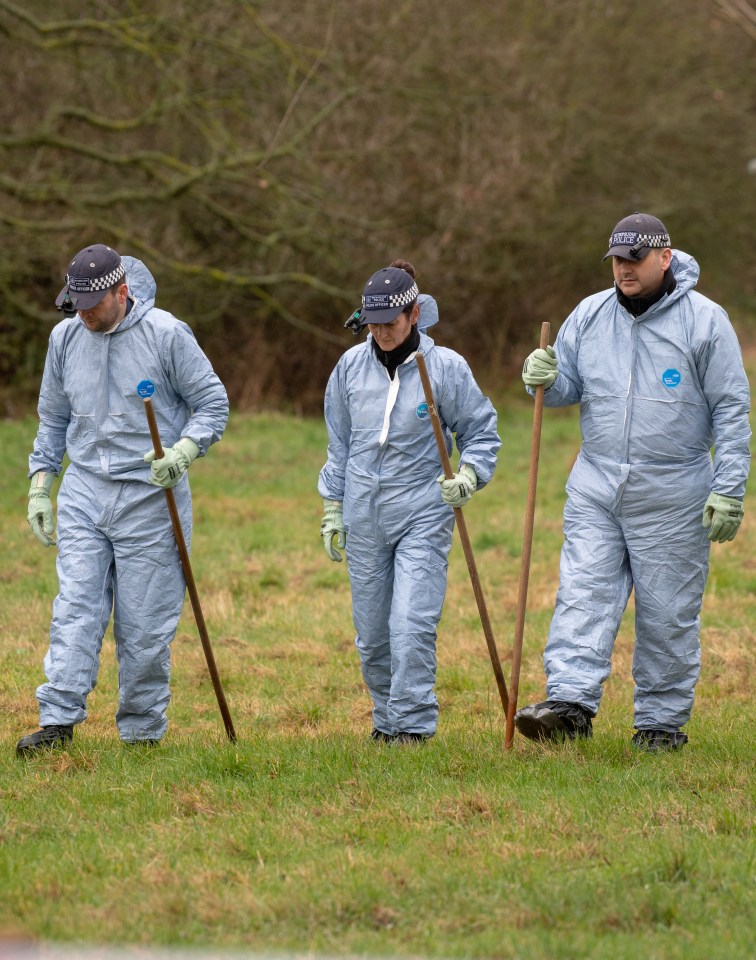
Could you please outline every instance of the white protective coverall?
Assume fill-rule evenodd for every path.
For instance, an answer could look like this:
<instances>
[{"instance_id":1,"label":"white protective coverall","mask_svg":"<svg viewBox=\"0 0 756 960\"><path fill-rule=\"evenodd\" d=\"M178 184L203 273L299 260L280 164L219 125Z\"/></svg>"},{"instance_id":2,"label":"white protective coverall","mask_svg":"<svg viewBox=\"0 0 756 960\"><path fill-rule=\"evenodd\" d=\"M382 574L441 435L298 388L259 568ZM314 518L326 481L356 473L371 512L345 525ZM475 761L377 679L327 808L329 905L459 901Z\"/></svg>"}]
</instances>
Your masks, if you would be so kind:
<instances>
[{"instance_id":1,"label":"white protective coverall","mask_svg":"<svg viewBox=\"0 0 756 960\"><path fill-rule=\"evenodd\" d=\"M636 728L676 731L689 720L700 667L699 616L707 576L710 545L701 521L704 504L711 491L743 499L750 461L749 390L738 341L724 310L694 290L700 272L697 262L687 254L673 250L674 290L635 319L619 302L613 288L584 299L562 325L555 344L559 373L543 397L546 407L580 403L582 446L568 481L559 589L544 658L548 699L580 704L596 715L621 617L634 588L636 641L633 662Z\"/></svg>"},{"instance_id":2,"label":"white protective coverall","mask_svg":"<svg viewBox=\"0 0 756 960\"><path fill-rule=\"evenodd\" d=\"M318 488L322 497L342 501L356 640L364 679L374 703L373 726L388 735L403 732L432 736L437 726L438 704L433 690L436 671L436 633L446 591L447 563L454 525L454 510L443 502L437 478L442 469L414 352L397 369L393 380L376 356L369 334L367 340L344 353L327 383L325 413L329 439L327 461L320 474ZM463 357L420 333L420 351L424 354L450 454L454 432L461 459L475 469L480 490L493 476L499 444L496 409L482 393ZM434 300L422 297L419 327L426 328L438 319Z\"/></svg>"},{"instance_id":3,"label":"white protective coverall","mask_svg":"<svg viewBox=\"0 0 756 960\"><path fill-rule=\"evenodd\" d=\"M37 688L41 725L75 725L86 718L86 698L96 684L102 640L112 612L119 671L119 702L116 719L120 737L128 741L161 739L167 725L170 650L184 600L185 583L163 489L148 483L151 468L142 457L152 446L143 403L136 389L139 382L150 379L156 386L152 401L164 449L183 437L191 438L204 454L222 435L229 414L226 391L187 325L154 305L156 283L142 262L123 256L131 308L113 333L89 332L78 314L57 324L51 334L38 404L39 426L28 471L60 474L65 452L70 460L57 495L57 528L59 593L54 602L50 647L45 659L46 683ZM186 474L173 489L187 545L191 543L191 496Z\"/></svg>"}]
</instances>

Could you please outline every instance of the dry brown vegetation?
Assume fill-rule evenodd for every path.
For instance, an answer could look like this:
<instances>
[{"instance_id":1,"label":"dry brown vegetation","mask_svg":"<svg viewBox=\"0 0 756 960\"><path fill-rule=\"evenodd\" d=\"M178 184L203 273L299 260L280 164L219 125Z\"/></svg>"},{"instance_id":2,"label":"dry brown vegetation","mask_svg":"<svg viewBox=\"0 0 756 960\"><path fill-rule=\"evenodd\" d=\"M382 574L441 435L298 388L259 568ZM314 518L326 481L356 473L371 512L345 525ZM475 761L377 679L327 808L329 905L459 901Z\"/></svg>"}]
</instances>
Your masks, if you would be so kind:
<instances>
[{"instance_id":1,"label":"dry brown vegetation","mask_svg":"<svg viewBox=\"0 0 756 960\"><path fill-rule=\"evenodd\" d=\"M13 413L34 396L66 258L85 243L104 241L145 260L158 279L159 303L188 321L202 337L238 408L286 405L303 411L318 408L327 372L351 338L340 329L370 272L400 254L419 267L421 287L438 296L443 320L437 335L447 344L462 347L485 381L510 369L542 319L557 325L579 298L609 281L600 253L613 222L633 209L651 209L666 221L675 242L701 260L702 288L744 321L756 297L753 261L754 188L754 6L744 0L672 0L662 5L552 0L515 4L452 0L255 2L211 4L197 0L94 0L90 3L0 0L4 98L0 102L0 364L5 412Z\"/></svg>"}]
</instances>

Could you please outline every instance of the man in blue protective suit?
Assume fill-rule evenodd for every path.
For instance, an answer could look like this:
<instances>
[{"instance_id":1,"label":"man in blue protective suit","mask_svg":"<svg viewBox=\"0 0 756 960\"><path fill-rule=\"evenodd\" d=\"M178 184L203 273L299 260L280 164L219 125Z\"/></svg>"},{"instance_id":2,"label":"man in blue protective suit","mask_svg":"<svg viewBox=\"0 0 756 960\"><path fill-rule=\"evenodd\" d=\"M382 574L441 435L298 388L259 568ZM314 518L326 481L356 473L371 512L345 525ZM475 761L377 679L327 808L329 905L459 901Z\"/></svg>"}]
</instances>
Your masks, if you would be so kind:
<instances>
[{"instance_id":1,"label":"man in blue protective suit","mask_svg":"<svg viewBox=\"0 0 756 960\"><path fill-rule=\"evenodd\" d=\"M99 243L80 251L68 265L66 282L55 303L66 317L52 330L38 403L39 427L29 463L30 482L28 520L32 531L44 546L55 546L51 489L66 453L70 460L57 495L57 570L60 590L53 604L50 645L44 664L47 681L37 689L41 729L19 740L16 753L23 756L71 741L74 726L86 718L86 700L97 679L101 645L112 611L119 672L119 699L116 722L122 741L156 743L167 730L170 649L184 601L185 583L163 489L171 486L188 546L191 536L191 497L186 470L222 436L228 417L227 393L187 325L154 306L155 282L142 263ZM165 454L155 460L142 399L136 386L147 379L156 387L152 399Z\"/></svg>"},{"instance_id":2,"label":"man in blue protective suit","mask_svg":"<svg viewBox=\"0 0 756 960\"><path fill-rule=\"evenodd\" d=\"M325 504L321 532L327 556L338 562L345 546L351 584L353 616L363 676L373 702L373 741L415 744L435 735L439 708L434 692L436 672L436 633L446 592L447 564L454 524L453 508L463 506L493 475L499 446L496 411L476 383L466 361L454 351L437 345L420 329L438 321L434 299L419 294L412 265L400 260L374 274L363 289L362 309L347 322L357 333L366 325L370 336L341 357L329 380L324 401L329 441L327 461L320 474L318 488ZM450 453L455 433L461 466L453 479L439 478L439 455L415 357L418 351L423 351Z\"/></svg>"},{"instance_id":3,"label":"man in blue protective suit","mask_svg":"<svg viewBox=\"0 0 756 960\"><path fill-rule=\"evenodd\" d=\"M615 286L582 301L561 327L554 347L530 353L521 374L530 394L543 384L545 406L580 404L582 446L568 481L559 590L544 657L548 699L517 711L516 728L527 738L549 740L591 735L620 622L632 590L635 594L634 707L634 746L647 751L680 749L689 739L682 729L691 715L700 666L699 616L708 570L710 542L733 540L740 525L750 460L749 389L737 338L724 310L695 290L700 268L691 255L672 249L665 225L652 215L637 213L622 219L612 231L605 259L612 258Z\"/></svg>"}]
</instances>

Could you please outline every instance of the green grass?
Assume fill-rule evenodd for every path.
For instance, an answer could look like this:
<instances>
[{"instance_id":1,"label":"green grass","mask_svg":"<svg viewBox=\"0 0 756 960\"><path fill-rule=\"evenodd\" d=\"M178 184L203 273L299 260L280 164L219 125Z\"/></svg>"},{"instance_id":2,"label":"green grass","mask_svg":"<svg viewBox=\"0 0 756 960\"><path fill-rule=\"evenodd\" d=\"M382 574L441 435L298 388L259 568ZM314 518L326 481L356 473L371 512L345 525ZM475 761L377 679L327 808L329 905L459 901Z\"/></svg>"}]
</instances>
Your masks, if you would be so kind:
<instances>
[{"instance_id":1,"label":"green grass","mask_svg":"<svg viewBox=\"0 0 756 960\"><path fill-rule=\"evenodd\" d=\"M329 563L319 540L320 503L314 484L326 450L323 423L278 415L233 415L225 439L191 469L195 508L193 567L239 742L226 742L188 601L174 646L169 734L154 750L121 746L113 722L118 694L112 637L106 636L100 679L72 748L23 762L14 757L15 740L37 724L36 699L56 582L53 551L42 550L26 528L26 458L37 425L33 418L0 424L5 467L0 478L0 520L4 545L0 569L0 929L56 942L213 945L254 950L409 956L527 958L739 958L753 955L753 680L755 611L752 513L732 544L715 545L703 619L704 664L686 750L672 756L640 756L632 750L632 609L624 620L593 741L543 749L517 737L513 751L503 753L503 720L461 548L455 540L447 600L439 633L439 734L418 750L369 744L370 706L354 649L346 565ZM498 402L504 447L497 479L466 508L466 516L506 677L516 609L532 410L519 396ZM520 703L543 696L541 654L557 586L564 481L580 441L575 411L545 412Z\"/></svg>"}]
</instances>

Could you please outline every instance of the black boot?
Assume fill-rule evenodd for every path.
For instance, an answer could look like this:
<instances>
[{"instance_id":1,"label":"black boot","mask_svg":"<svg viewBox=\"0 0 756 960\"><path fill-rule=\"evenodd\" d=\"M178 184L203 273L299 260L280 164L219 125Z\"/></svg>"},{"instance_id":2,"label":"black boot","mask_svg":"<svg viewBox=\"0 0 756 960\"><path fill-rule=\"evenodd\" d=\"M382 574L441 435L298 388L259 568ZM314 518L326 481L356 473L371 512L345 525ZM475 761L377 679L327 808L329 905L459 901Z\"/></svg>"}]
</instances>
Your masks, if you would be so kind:
<instances>
[{"instance_id":1,"label":"black boot","mask_svg":"<svg viewBox=\"0 0 756 960\"><path fill-rule=\"evenodd\" d=\"M382 731L374 727L370 735L370 740L381 743L387 743L391 742L395 739L395 735L388 734Z\"/></svg>"},{"instance_id":2,"label":"black boot","mask_svg":"<svg viewBox=\"0 0 756 960\"><path fill-rule=\"evenodd\" d=\"M588 738L592 736L592 715L587 709L578 704L555 700L548 700L521 708L515 715L515 724L518 731L527 738L538 741L561 741L565 739Z\"/></svg>"},{"instance_id":3,"label":"black boot","mask_svg":"<svg viewBox=\"0 0 756 960\"><path fill-rule=\"evenodd\" d=\"M632 738L632 743L634 747L642 751L649 752L672 751L681 749L688 741L688 736L680 731L669 731L654 729L643 729L637 731Z\"/></svg>"},{"instance_id":4,"label":"black boot","mask_svg":"<svg viewBox=\"0 0 756 960\"><path fill-rule=\"evenodd\" d=\"M73 740L73 726L59 725L44 726L39 730L22 738L18 743L16 749L17 755L22 756L29 755L42 750L65 745Z\"/></svg>"}]
</instances>

